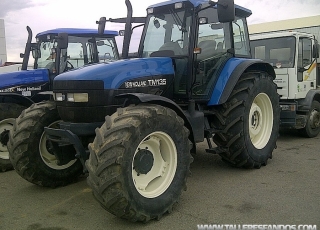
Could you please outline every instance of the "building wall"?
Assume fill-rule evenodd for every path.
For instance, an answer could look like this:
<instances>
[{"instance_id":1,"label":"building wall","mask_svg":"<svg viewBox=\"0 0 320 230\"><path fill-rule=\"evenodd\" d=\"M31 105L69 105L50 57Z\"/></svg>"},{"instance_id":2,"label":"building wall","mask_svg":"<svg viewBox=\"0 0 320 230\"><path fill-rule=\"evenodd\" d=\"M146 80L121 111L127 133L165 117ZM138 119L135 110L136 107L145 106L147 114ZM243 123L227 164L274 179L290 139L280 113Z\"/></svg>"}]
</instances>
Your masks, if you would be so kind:
<instances>
[{"instance_id":1,"label":"building wall","mask_svg":"<svg viewBox=\"0 0 320 230\"><path fill-rule=\"evenodd\" d=\"M5 35L5 31L4 20L2 19L0 19L0 65L4 64L7 60L6 45Z\"/></svg>"}]
</instances>

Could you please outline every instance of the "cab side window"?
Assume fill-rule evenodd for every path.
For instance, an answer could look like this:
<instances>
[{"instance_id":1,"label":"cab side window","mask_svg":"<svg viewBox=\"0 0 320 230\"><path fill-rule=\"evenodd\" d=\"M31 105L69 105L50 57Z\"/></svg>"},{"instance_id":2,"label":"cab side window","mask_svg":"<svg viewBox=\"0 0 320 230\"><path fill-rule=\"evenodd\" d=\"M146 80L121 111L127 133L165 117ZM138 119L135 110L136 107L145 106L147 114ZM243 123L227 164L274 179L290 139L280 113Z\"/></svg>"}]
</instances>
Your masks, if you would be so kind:
<instances>
[{"instance_id":1,"label":"cab side window","mask_svg":"<svg viewBox=\"0 0 320 230\"><path fill-rule=\"evenodd\" d=\"M233 22L233 29L234 39L235 55L237 56L246 57L250 57L250 50L248 38L246 35L247 34L246 31L247 30L246 25L245 19L241 18Z\"/></svg>"},{"instance_id":2,"label":"cab side window","mask_svg":"<svg viewBox=\"0 0 320 230\"><path fill-rule=\"evenodd\" d=\"M298 67L305 67L311 64L312 62L312 44L311 39L307 38L300 38L299 40L299 44L298 61Z\"/></svg>"}]
</instances>

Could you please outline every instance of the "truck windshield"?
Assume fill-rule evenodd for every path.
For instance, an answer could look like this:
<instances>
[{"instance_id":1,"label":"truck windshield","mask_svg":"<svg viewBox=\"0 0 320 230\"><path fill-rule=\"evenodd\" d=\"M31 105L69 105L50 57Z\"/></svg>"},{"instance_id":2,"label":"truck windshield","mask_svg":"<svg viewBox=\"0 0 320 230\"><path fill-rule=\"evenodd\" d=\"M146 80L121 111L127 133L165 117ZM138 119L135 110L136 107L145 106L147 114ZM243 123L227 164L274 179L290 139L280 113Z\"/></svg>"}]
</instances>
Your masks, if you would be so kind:
<instances>
[{"instance_id":1,"label":"truck windshield","mask_svg":"<svg viewBox=\"0 0 320 230\"><path fill-rule=\"evenodd\" d=\"M167 9L168 12L163 11L159 14L149 15L147 20L145 36L143 43L143 50L142 57L149 57L151 54L157 56L154 52L158 51L167 52L166 56L186 56L188 53L189 40L191 21L191 10L187 9L179 10ZM172 52L168 52L169 51L174 51Z\"/></svg>"},{"instance_id":2,"label":"truck windshield","mask_svg":"<svg viewBox=\"0 0 320 230\"><path fill-rule=\"evenodd\" d=\"M281 37L263 39L251 40L251 46L252 54L254 58L261 59L269 63L273 66L277 68L293 68L294 66L295 49L296 39L292 35L287 37Z\"/></svg>"}]
</instances>

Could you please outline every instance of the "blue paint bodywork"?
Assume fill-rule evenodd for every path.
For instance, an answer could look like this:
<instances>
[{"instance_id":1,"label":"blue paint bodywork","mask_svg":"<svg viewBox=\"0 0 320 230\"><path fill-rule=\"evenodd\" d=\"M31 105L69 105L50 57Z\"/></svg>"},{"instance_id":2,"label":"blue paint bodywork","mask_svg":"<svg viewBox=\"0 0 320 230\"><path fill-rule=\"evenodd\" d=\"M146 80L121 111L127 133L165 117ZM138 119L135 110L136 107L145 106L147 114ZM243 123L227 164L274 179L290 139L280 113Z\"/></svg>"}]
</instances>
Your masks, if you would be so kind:
<instances>
[{"instance_id":1,"label":"blue paint bodywork","mask_svg":"<svg viewBox=\"0 0 320 230\"><path fill-rule=\"evenodd\" d=\"M168 57L155 57L151 58L146 58L123 60L118 61L106 64L106 63L95 64L77 69L67 72L61 74L56 77L53 81L82 80L100 80L104 82L104 89L116 89L120 87L124 82L133 80L144 77L152 76L167 75L174 75L174 70L173 66L172 59Z\"/></svg>"},{"instance_id":2,"label":"blue paint bodywork","mask_svg":"<svg viewBox=\"0 0 320 230\"><path fill-rule=\"evenodd\" d=\"M118 32L116 31L109 30L105 30L104 34L99 34L97 29L88 29L70 28L56 28L58 29L54 29L41 32L36 35L36 38L40 36L47 35L57 35L60 33L68 33L66 34L71 35L82 36L80 35L87 36L101 37L110 36L118 36Z\"/></svg>"},{"instance_id":3,"label":"blue paint bodywork","mask_svg":"<svg viewBox=\"0 0 320 230\"><path fill-rule=\"evenodd\" d=\"M210 99L207 105L210 106L219 104L219 101L226 86L231 75L237 66L243 62L247 61L249 59L237 58L232 58L228 60L223 69L217 81L213 91Z\"/></svg>"},{"instance_id":4,"label":"blue paint bodywork","mask_svg":"<svg viewBox=\"0 0 320 230\"><path fill-rule=\"evenodd\" d=\"M17 87L22 85L31 84L41 83L48 82L49 80L49 74L47 69L37 69L35 70L26 70L14 72L0 74L0 83L1 81L0 89L3 89L13 87Z\"/></svg>"}]
</instances>

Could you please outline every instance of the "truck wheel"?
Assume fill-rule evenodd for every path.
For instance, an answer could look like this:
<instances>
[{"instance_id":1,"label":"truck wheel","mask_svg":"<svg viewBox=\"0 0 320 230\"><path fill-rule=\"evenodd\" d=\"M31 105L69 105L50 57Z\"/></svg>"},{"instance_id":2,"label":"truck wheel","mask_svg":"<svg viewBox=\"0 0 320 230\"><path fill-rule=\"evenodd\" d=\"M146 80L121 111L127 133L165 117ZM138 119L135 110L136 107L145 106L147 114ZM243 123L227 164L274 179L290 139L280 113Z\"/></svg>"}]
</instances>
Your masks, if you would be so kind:
<instances>
[{"instance_id":1,"label":"truck wheel","mask_svg":"<svg viewBox=\"0 0 320 230\"><path fill-rule=\"evenodd\" d=\"M65 151L65 154L70 154L70 162L63 164L59 164L55 155L55 151L52 147L52 143L48 140L46 135L44 132L44 127L58 127L58 122L60 119L54 102L40 102L23 111L21 115L17 118L12 130L10 132L8 146L11 161L16 171L21 177L34 184L46 187L54 187L66 185L74 181L82 172L82 165L80 161L75 158L75 149ZM62 151L65 149L59 149Z\"/></svg>"},{"instance_id":2,"label":"truck wheel","mask_svg":"<svg viewBox=\"0 0 320 230\"><path fill-rule=\"evenodd\" d=\"M301 129L298 129L299 132L302 136L311 138L315 137L319 134L320 130L320 103L317 101L313 101L311 105L310 111L308 115L307 122L305 127Z\"/></svg>"},{"instance_id":3,"label":"truck wheel","mask_svg":"<svg viewBox=\"0 0 320 230\"><path fill-rule=\"evenodd\" d=\"M9 132L12 128L16 117L17 118L25 108L26 107L17 104L9 103L0 103L0 112L1 110L0 119L0 169L2 172L13 169L13 167L10 161L9 157L9 153L7 147L7 143L9 139Z\"/></svg>"},{"instance_id":4,"label":"truck wheel","mask_svg":"<svg viewBox=\"0 0 320 230\"><path fill-rule=\"evenodd\" d=\"M105 209L116 216L130 220L146 222L155 218L160 219L163 214L171 211L173 206L179 199L182 189L186 188L186 178L189 172L189 166L191 162L190 146L188 138L189 132L184 125L184 121L171 109L156 105L145 105L131 106L119 109L111 116L107 116L105 122L100 129L96 129L96 136L93 143L89 144L90 156L86 164L89 174L87 179L95 197Z\"/></svg>"},{"instance_id":5,"label":"truck wheel","mask_svg":"<svg viewBox=\"0 0 320 230\"><path fill-rule=\"evenodd\" d=\"M211 125L217 129L222 131L213 136L214 142L219 146L227 150L227 151L220 153L221 157L227 162L234 166L248 168L259 168L263 165L267 165L267 160L272 157L273 150L276 146L276 142L278 137L280 117L279 97L276 90L276 85L272 82L272 77L264 73L257 74L248 72L243 74L240 78L227 101L217 109L215 118L211 120Z\"/></svg>"}]
</instances>

